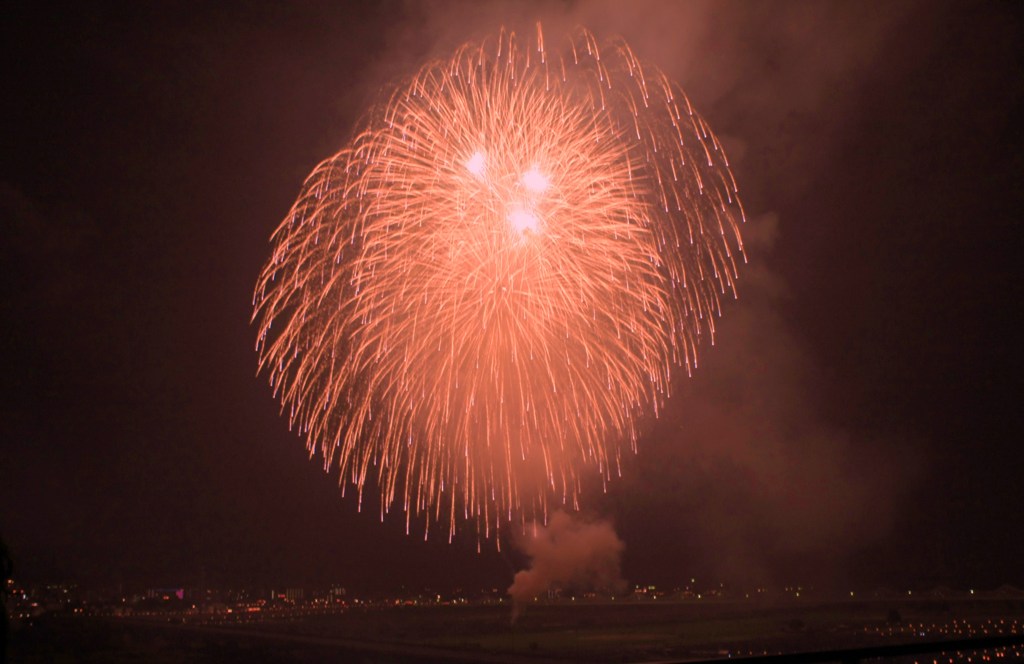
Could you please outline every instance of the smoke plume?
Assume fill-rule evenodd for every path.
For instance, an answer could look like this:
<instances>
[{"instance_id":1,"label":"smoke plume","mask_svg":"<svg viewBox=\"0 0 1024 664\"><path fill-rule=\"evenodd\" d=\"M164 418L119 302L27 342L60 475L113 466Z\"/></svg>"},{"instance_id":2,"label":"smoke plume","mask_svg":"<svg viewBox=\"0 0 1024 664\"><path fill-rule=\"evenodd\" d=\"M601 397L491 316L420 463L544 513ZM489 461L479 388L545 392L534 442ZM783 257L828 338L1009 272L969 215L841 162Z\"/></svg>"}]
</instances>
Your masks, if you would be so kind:
<instances>
[{"instance_id":1,"label":"smoke plume","mask_svg":"<svg viewBox=\"0 0 1024 664\"><path fill-rule=\"evenodd\" d=\"M637 456L626 455L621 480L595 488L583 503L613 516L630 550L623 560L627 570L664 570L653 582L675 584L681 575L720 579L738 585L812 578L836 578L854 570L853 557L898 528L925 466L915 441L854 406L857 396L876 389L840 371L847 349L819 343L808 325L819 325L819 317L800 312L806 302L821 302L841 271L817 258L841 233L831 209L804 205L843 162L848 139L863 121L871 81L893 66L884 56L913 22L929 15L912 2L894 2L873 13L842 3L784 5L719 2L496 2L408 4L408 18L386 34L389 48L401 61L380 62L375 81L408 69L425 56L445 53L472 36L490 34L498 24L528 36L539 19L553 48L562 33L582 24L602 38L620 34L643 61L659 66L673 80L679 82L726 147L748 214L743 231L748 262L740 267L739 301L726 303L716 326L715 346L705 345L692 378L680 370L663 413L639 442ZM542 554L509 591L517 602L558 583ZM522 546L526 553L548 545L551 529L571 523L564 515Z\"/></svg>"},{"instance_id":2,"label":"smoke plume","mask_svg":"<svg viewBox=\"0 0 1024 664\"><path fill-rule=\"evenodd\" d=\"M517 542L518 547L531 559L530 567L517 573L508 591L514 603L513 621L519 616L525 603L552 589L580 591L624 592L626 585L621 576L620 565L624 544L608 520L589 521L560 511L553 514L547 526L535 523L532 529Z\"/></svg>"}]
</instances>

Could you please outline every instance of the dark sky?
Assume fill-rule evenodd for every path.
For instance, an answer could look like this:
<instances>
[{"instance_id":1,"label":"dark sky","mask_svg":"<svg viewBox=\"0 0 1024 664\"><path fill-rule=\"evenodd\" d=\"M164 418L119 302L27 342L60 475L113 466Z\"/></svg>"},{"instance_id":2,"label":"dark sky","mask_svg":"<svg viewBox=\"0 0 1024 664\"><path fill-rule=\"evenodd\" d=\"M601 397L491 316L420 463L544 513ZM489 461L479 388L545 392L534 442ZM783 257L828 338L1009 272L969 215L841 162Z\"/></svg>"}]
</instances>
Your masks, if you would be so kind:
<instances>
[{"instance_id":1,"label":"dark sky","mask_svg":"<svg viewBox=\"0 0 1024 664\"><path fill-rule=\"evenodd\" d=\"M746 207L750 261L741 274L739 301L726 307L719 338L692 380L682 375L666 416L652 423L620 482L586 496L589 513L612 521L625 544L623 575L631 581L673 584L692 575L739 582L981 586L1024 582L1021 361L1015 312L1021 307L1019 223L1024 212L1024 20L1016 3L765 3L639 4L321 4L188 7L179 3L74 4L63 8L5 2L3 12L3 132L0 216L3 380L0 407L0 526L22 578L139 583L343 583L366 590L409 585L508 587L520 556L476 551L475 537L427 542L405 535L401 517L380 524L373 512L359 514L288 428L256 367L250 297L270 239L314 164L345 144L358 117L383 84L463 40L543 18L551 31L580 21L601 35L618 33L679 82L730 150Z\"/></svg>"}]
</instances>

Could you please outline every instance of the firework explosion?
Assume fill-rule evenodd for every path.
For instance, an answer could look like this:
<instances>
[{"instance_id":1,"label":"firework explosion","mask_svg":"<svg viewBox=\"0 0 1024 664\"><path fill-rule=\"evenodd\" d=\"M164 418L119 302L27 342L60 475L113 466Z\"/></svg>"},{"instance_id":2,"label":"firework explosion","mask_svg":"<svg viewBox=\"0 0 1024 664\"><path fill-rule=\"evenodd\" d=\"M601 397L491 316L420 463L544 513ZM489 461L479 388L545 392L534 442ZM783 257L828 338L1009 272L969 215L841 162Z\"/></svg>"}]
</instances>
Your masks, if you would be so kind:
<instances>
[{"instance_id":1,"label":"firework explosion","mask_svg":"<svg viewBox=\"0 0 1024 664\"><path fill-rule=\"evenodd\" d=\"M381 515L397 507L427 524L446 522L450 539L460 518L476 522L478 532L489 538L506 522L547 516L550 505L577 506L581 472L589 467L606 479L617 473L623 448L636 449L638 417L658 409L669 393L672 366L696 367L700 339L713 336L720 295L734 293L742 211L723 148L680 89L659 71L638 61L624 42L600 46L587 31L568 37L562 51L547 50L539 26L533 39L522 41L513 33L460 48L450 59L429 63L369 113L349 146L320 164L307 179L295 204L273 236L273 255L259 277L254 300L260 362L291 421L305 437L310 455L322 454L325 470L339 466L342 489L376 487L381 493Z\"/></svg>"}]
</instances>

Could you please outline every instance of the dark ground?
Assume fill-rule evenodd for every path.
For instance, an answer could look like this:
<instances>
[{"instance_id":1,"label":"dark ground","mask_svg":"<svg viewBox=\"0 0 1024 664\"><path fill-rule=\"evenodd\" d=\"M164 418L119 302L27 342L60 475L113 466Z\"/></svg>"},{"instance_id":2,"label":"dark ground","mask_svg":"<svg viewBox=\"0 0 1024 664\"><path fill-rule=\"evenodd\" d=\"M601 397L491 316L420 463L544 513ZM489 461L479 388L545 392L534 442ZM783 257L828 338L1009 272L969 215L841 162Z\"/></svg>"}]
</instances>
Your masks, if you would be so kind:
<instances>
[{"instance_id":1,"label":"dark ground","mask_svg":"<svg viewBox=\"0 0 1024 664\"><path fill-rule=\"evenodd\" d=\"M827 602L623 602L538 604L528 607L516 624L511 624L509 606L449 606L354 609L343 615L239 625L203 625L192 619L185 623L105 618L45 618L15 629L11 655L15 662L229 662L329 662L406 663L470 661L536 662L631 662L678 660L825 650L1024 632L1024 598L978 600L886 600ZM1008 651L1000 662L1024 656L1024 650ZM967 661L972 653L951 654L953 661Z\"/></svg>"}]
</instances>

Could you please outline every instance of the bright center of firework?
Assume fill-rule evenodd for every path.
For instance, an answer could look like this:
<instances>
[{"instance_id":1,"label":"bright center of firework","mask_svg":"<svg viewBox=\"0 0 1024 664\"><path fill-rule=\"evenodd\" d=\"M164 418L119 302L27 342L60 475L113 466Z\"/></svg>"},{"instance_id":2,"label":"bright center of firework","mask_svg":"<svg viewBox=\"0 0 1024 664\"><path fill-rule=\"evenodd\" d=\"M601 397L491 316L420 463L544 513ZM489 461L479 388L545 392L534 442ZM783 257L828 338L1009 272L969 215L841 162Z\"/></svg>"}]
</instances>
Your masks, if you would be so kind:
<instances>
[{"instance_id":1,"label":"bright center of firework","mask_svg":"<svg viewBox=\"0 0 1024 664\"><path fill-rule=\"evenodd\" d=\"M521 236L525 236L529 233L538 233L540 226L540 220L534 212L524 208L513 208L508 215L508 221L512 228Z\"/></svg>"},{"instance_id":2,"label":"bright center of firework","mask_svg":"<svg viewBox=\"0 0 1024 664\"><path fill-rule=\"evenodd\" d=\"M483 177L486 164L486 158L484 152L477 150L466 163L466 168L474 175L478 177Z\"/></svg>"},{"instance_id":3,"label":"bright center of firework","mask_svg":"<svg viewBox=\"0 0 1024 664\"><path fill-rule=\"evenodd\" d=\"M538 194L542 193L548 188L549 184L547 177L535 167L524 173L521 180L523 186L530 192Z\"/></svg>"}]
</instances>

